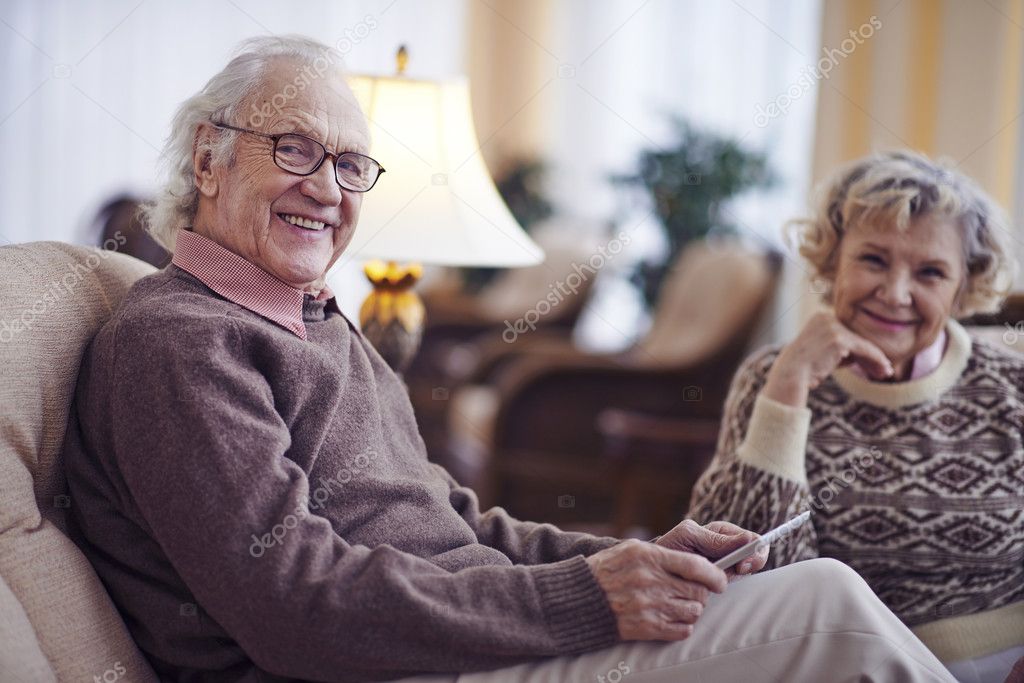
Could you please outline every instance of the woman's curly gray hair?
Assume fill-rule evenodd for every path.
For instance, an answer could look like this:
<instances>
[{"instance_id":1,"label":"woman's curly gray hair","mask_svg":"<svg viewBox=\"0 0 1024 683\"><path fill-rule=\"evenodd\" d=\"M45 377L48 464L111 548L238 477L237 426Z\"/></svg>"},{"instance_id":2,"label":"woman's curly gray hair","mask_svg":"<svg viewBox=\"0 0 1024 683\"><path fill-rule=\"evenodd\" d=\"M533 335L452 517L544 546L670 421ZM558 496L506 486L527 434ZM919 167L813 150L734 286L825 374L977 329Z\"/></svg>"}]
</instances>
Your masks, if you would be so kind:
<instances>
[{"instance_id":1,"label":"woman's curly gray hair","mask_svg":"<svg viewBox=\"0 0 1024 683\"><path fill-rule=\"evenodd\" d=\"M821 186L815 214L810 218L791 221L787 227L801 254L815 270L816 277L826 285L825 299L830 300L840 243L847 232L861 225L868 225L875 229L904 231L918 216L944 215L960 228L967 274L954 315L961 317L997 311L1014 282L1018 266L1011 247L1009 222L1000 207L970 179L943 163L937 163L918 153L907 151L892 151L871 155L844 166Z\"/></svg>"},{"instance_id":2,"label":"woman's curly gray hair","mask_svg":"<svg viewBox=\"0 0 1024 683\"><path fill-rule=\"evenodd\" d=\"M178 229L191 225L198 207L199 196L194 181L193 156L195 150L197 130L202 123L231 121L236 125L259 129L259 118L269 113L262 110L269 106L279 106L329 69L339 68L343 59L337 50L308 37L293 35L256 37L244 41L236 48L233 59L197 93L182 103L176 111L161 157L161 169L165 178L155 200L143 207L142 211L149 233L169 252L173 253ZM276 93L261 109L250 103L260 92L266 70L272 61L281 58L294 59L304 67L282 93ZM233 151L238 132L222 129L209 150L213 159L233 164ZM241 119L248 106L250 115Z\"/></svg>"}]
</instances>

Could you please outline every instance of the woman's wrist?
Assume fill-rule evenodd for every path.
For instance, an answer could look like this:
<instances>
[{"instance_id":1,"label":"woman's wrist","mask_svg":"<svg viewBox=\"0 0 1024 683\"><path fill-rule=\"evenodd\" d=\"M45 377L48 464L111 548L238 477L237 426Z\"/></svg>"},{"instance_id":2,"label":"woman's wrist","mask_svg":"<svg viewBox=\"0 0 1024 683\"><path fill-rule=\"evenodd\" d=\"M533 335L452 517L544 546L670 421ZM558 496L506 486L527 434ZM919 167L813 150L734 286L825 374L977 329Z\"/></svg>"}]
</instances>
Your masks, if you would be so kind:
<instances>
[{"instance_id":1,"label":"woman's wrist","mask_svg":"<svg viewBox=\"0 0 1024 683\"><path fill-rule=\"evenodd\" d=\"M765 394L763 389L755 401L742 443L737 448L736 454L739 461L784 478L801 483L806 482L805 457L809 427L811 419L811 411L805 406L796 407L778 402Z\"/></svg>"},{"instance_id":2,"label":"woman's wrist","mask_svg":"<svg viewBox=\"0 0 1024 683\"><path fill-rule=\"evenodd\" d=\"M779 403L795 407L806 407L809 391L809 382L803 377L803 373L788 370L783 367L776 365L770 372L762 392L767 397Z\"/></svg>"}]
</instances>

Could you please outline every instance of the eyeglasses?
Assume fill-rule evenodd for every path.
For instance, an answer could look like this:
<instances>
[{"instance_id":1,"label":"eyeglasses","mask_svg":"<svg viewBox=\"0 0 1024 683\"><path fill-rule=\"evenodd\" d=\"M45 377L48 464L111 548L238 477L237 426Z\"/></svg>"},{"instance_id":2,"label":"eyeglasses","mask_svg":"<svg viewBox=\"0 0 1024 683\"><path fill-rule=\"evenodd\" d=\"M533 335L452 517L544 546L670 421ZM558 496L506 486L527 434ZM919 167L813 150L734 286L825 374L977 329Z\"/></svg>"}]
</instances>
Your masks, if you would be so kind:
<instances>
[{"instance_id":1,"label":"eyeglasses","mask_svg":"<svg viewBox=\"0 0 1024 683\"><path fill-rule=\"evenodd\" d=\"M371 189L385 170L377 161L368 156L354 152L344 152L340 154L329 153L322 143L307 137L296 133L269 134L221 123L213 122L214 126L260 136L273 141L273 158L276 165L287 172L306 177L316 172L327 157L332 157L334 161L336 181L340 187L356 192L365 192Z\"/></svg>"}]
</instances>

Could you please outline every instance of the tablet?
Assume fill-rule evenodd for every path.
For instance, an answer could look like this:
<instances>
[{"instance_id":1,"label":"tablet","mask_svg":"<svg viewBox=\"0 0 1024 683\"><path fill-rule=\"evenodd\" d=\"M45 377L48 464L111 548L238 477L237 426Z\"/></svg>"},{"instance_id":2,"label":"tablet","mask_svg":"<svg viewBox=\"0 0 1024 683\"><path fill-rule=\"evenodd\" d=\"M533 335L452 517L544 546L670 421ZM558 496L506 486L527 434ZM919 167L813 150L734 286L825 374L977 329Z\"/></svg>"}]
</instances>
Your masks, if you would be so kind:
<instances>
[{"instance_id":1,"label":"tablet","mask_svg":"<svg viewBox=\"0 0 1024 683\"><path fill-rule=\"evenodd\" d=\"M772 543L788 535L794 530L802 525L810 518L811 512L808 510L760 536L756 539L721 558L714 563L716 567L725 570L756 553L759 548Z\"/></svg>"}]
</instances>

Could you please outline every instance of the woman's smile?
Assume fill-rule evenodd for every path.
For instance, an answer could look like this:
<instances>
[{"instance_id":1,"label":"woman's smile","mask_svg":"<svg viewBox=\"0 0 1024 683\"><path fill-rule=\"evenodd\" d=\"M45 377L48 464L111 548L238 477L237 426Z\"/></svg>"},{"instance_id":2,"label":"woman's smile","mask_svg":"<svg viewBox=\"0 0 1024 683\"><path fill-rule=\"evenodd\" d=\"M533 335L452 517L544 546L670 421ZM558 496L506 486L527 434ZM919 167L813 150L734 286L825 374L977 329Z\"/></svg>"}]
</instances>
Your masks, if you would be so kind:
<instances>
[{"instance_id":1,"label":"woman's smile","mask_svg":"<svg viewBox=\"0 0 1024 683\"><path fill-rule=\"evenodd\" d=\"M918 324L919 320L903 316L895 317L888 315L883 315L872 311L865 307L861 307L859 310L870 323L891 333L895 333L911 329Z\"/></svg>"},{"instance_id":2,"label":"woman's smile","mask_svg":"<svg viewBox=\"0 0 1024 683\"><path fill-rule=\"evenodd\" d=\"M892 362L901 378L912 365L914 356L932 344L953 314L965 270L959 229L952 221L936 213L914 218L905 230L887 229L876 226L859 227L848 232L839 246L838 265L834 283L834 310L840 322L878 346Z\"/></svg>"}]
</instances>

